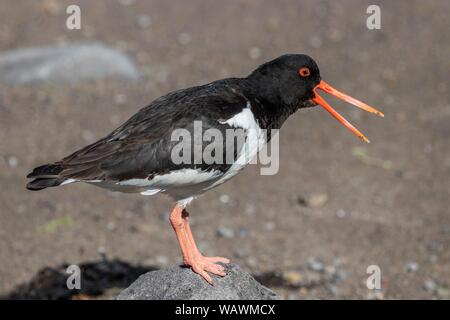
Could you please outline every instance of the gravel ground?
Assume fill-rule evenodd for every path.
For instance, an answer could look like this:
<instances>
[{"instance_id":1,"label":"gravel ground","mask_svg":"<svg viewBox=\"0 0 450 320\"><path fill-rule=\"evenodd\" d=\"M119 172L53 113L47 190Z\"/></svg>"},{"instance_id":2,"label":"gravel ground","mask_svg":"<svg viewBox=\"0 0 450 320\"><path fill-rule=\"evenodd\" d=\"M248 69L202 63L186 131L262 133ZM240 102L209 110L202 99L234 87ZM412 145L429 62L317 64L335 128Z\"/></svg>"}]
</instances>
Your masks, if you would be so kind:
<instances>
[{"instance_id":1,"label":"gravel ground","mask_svg":"<svg viewBox=\"0 0 450 320\"><path fill-rule=\"evenodd\" d=\"M142 82L134 83L108 79L69 86L41 84L22 86L0 85L0 294L6 294L44 268L99 259L100 254L132 263L162 267L180 263L179 249L166 217L172 203L167 198L117 194L85 185L72 185L33 193L25 190L25 176L34 166L56 160L108 133L141 107L166 92L230 76L245 76L257 65L284 53L307 53L316 59L327 82L377 107L387 115L384 119L373 117L334 99L328 99L371 139L371 145L365 145L319 108L301 111L289 119L280 133L280 172L274 176L261 176L255 164L226 184L204 195L190 206L194 232L205 254L226 256L253 274L270 276L277 281L266 281L272 289L290 299L338 298L365 299L450 299L450 218L449 214L450 178L450 66L449 1L376 1L382 9L382 30L367 30L366 25L366 7L374 1L190 1L76 0L64 1L0 0L0 51L59 43L98 41L128 54L136 63L143 76ZM65 27L66 5L79 3L82 13L82 29L69 31ZM374 263L382 269L382 290L375 292L366 288L366 268Z\"/></svg>"}]
</instances>

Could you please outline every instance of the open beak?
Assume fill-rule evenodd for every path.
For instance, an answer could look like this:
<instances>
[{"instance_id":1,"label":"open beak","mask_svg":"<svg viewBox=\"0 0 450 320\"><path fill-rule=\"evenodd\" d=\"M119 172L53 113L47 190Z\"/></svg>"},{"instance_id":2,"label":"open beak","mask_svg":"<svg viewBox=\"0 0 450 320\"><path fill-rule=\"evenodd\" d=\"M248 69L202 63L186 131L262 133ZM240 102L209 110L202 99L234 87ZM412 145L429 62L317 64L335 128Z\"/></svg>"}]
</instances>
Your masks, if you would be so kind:
<instances>
[{"instance_id":1,"label":"open beak","mask_svg":"<svg viewBox=\"0 0 450 320\"><path fill-rule=\"evenodd\" d=\"M351 124L335 110L317 93L317 89L320 89L334 96L366 111L372 113L376 114L382 117L384 117L383 113L368 105L360 101L337 90L322 80L321 80L319 84L313 89L315 96L312 100L315 103L322 106L324 108L334 117L346 127L356 135L363 140L368 143L370 142L362 133Z\"/></svg>"}]
</instances>

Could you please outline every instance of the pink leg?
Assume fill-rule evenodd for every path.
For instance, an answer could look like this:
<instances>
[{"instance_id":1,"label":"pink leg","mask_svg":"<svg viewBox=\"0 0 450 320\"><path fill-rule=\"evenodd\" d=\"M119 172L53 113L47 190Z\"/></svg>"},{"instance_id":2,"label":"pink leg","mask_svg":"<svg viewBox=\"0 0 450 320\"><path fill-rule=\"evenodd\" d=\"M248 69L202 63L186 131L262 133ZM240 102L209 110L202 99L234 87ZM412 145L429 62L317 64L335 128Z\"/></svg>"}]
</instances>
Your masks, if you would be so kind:
<instances>
[{"instance_id":1,"label":"pink leg","mask_svg":"<svg viewBox=\"0 0 450 320\"><path fill-rule=\"evenodd\" d=\"M188 212L178 205L176 205L170 215L170 221L179 242L183 257L183 263L192 268L192 270L202 276L208 283L212 284L212 280L206 271L207 271L220 276L225 276L225 272L223 266L216 264L218 262L229 263L228 259L220 257L204 257L198 249L195 243L189 223L189 216Z\"/></svg>"}]
</instances>

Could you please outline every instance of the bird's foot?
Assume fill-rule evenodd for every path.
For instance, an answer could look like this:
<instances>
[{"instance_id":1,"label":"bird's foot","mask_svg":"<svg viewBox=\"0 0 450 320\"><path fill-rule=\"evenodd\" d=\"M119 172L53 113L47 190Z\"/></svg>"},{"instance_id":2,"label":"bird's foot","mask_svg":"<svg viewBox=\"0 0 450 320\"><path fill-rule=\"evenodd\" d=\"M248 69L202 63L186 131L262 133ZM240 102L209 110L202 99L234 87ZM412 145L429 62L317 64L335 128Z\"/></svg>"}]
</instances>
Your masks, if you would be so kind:
<instances>
[{"instance_id":1,"label":"bird's foot","mask_svg":"<svg viewBox=\"0 0 450 320\"><path fill-rule=\"evenodd\" d=\"M207 272L217 275L222 277L226 275L224 267L216 263L220 262L225 263L229 263L230 261L229 259L221 257L206 257L200 254L197 254L191 258L184 259L184 264L190 267L196 273L203 277L209 284L213 285L212 279Z\"/></svg>"}]
</instances>

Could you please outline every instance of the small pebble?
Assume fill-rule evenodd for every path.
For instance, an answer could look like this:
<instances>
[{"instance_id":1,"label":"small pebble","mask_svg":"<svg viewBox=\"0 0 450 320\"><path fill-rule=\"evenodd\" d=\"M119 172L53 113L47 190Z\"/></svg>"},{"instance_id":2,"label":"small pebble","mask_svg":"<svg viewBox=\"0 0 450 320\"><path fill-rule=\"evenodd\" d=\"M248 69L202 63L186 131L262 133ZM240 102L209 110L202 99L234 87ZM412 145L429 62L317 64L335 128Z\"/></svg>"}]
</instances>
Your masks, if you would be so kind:
<instances>
[{"instance_id":1,"label":"small pebble","mask_svg":"<svg viewBox=\"0 0 450 320\"><path fill-rule=\"evenodd\" d=\"M313 36L310 41L310 43L313 48L317 49L321 47L323 42L322 41L319 37L315 36Z\"/></svg>"},{"instance_id":2,"label":"small pebble","mask_svg":"<svg viewBox=\"0 0 450 320\"><path fill-rule=\"evenodd\" d=\"M262 50L260 48L256 47L252 47L249 51L249 54L250 58L255 59L255 60L260 58L262 54Z\"/></svg>"},{"instance_id":3,"label":"small pebble","mask_svg":"<svg viewBox=\"0 0 450 320\"><path fill-rule=\"evenodd\" d=\"M318 193L320 194L314 194L310 196L307 200L307 205L312 208L317 208L321 207L327 202L328 198L328 196L327 195L323 193Z\"/></svg>"},{"instance_id":4,"label":"small pebble","mask_svg":"<svg viewBox=\"0 0 450 320\"><path fill-rule=\"evenodd\" d=\"M106 248L104 246L100 246L97 248L97 252L102 256L105 256L106 254Z\"/></svg>"},{"instance_id":5,"label":"small pebble","mask_svg":"<svg viewBox=\"0 0 450 320\"><path fill-rule=\"evenodd\" d=\"M169 220L170 214L167 212L163 212L158 215L158 216L160 220L165 222L169 222Z\"/></svg>"},{"instance_id":6,"label":"small pebble","mask_svg":"<svg viewBox=\"0 0 450 320\"><path fill-rule=\"evenodd\" d=\"M411 273L417 272L419 268L419 265L415 262L408 262L406 266L407 271Z\"/></svg>"},{"instance_id":7,"label":"small pebble","mask_svg":"<svg viewBox=\"0 0 450 320\"><path fill-rule=\"evenodd\" d=\"M328 288L329 292L335 297L338 296L339 292L338 288L336 286L332 285L331 284Z\"/></svg>"},{"instance_id":8,"label":"small pebble","mask_svg":"<svg viewBox=\"0 0 450 320\"><path fill-rule=\"evenodd\" d=\"M116 228L116 226L114 222L112 221L111 221L107 223L106 228L110 231L114 231Z\"/></svg>"},{"instance_id":9,"label":"small pebble","mask_svg":"<svg viewBox=\"0 0 450 320\"><path fill-rule=\"evenodd\" d=\"M7 160L8 164L11 168L16 168L18 164L18 159L14 156L9 156Z\"/></svg>"},{"instance_id":10,"label":"small pebble","mask_svg":"<svg viewBox=\"0 0 450 320\"><path fill-rule=\"evenodd\" d=\"M424 289L429 292L433 292L435 291L437 286L436 285L435 281L430 279L424 282Z\"/></svg>"},{"instance_id":11,"label":"small pebble","mask_svg":"<svg viewBox=\"0 0 450 320\"><path fill-rule=\"evenodd\" d=\"M216 231L216 235L221 238L233 238L235 234L233 229L222 226L219 226Z\"/></svg>"},{"instance_id":12,"label":"small pebble","mask_svg":"<svg viewBox=\"0 0 450 320\"><path fill-rule=\"evenodd\" d=\"M249 254L247 250L241 248L237 248L239 249L236 249L233 253L236 258L243 258L248 256Z\"/></svg>"},{"instance_id":13,"label":"small pebble","mask_svg":"<svg viewBox=\"0 0 450 320\"><path fill-rule=\"evenodd\" d=\"M191 41L191 35L188 33L180 33L178 37L178 40L180 44L185 45L189 44Z\"/></svg>"},{"instance_id":14,"label":"small pebble","mask_svg":"<svg viewBox=\"0 0 450 320\"><path fill-rule=\"evenodd\" d=\"M130 227L129 225L128 231L131 233L137 233L139 230L137 226L133 225L131 225Z\"/></svg>"},{"instance_id":15,"label":"small pebble","mask_svg":"<svg viewBox=\"0 0 450 320\"><path fill-rule=\"evenodd\" d=\"M240 227L238 230L238 236L241 238L246 238L248 236L249 232L249 230L248 229L244 227Z\"/></svg>"},{"instance_id":16,"label":"small pebble","mask_svg":"<svg viewBox=\"0 0 450 320\"><path fill-rule=\"evenodd\" d=\"M342 209L338 209L340 210L337 210L336 215L338 218L342 218L341 219L346 217L347 215L346 211Z\"/></svg>"},{"instance_id":17,"label":"small pebble","mask_svg":"<svg viewBox=\"0 0 450 320\"><path fill-rule=\"evenodd\" d=\"M148 28L151 24L151 20L150 16L146 15L140 15L136 18L136 22L138 26L139 27L143 29Z\"/></svg>"},{"instance_id":18,"label":"small pebble","mask_svg":"<svg viewBox=\"0 0 450 320\"><path fill-rule=\"evenodd\" d=\"M169 261L167 257L162 255L156 257L156 262L161 265L168 265Z\"/></svg>"},{"instance_id":19,"label":"small pebble","mask_svg":"<svg viewBox=\"0 0 450 320\"><path fill-rule=\"evenodd\" d=\"M256 264L258 264L256 259L253 257L249 257L246 260L246 264L250 267L254 267L258 265Z\"/></svg>"},{"instance_id":20,"label":"small pebble","mask_svg":"<svg viewBox=\"0 0 450 320\"><path fill-rule=\"evenodd\" d=\"M275 230L276 226L276 224L274 222L270 221L266 223L265 222L264 229L267 231L271 231Z\"/></svg>"},{"instance_id":21,"label":"small pebble","mask_svg":"<svg viewBox=\"0 0 450 320\"><path fill-rule=\"evenodd\" d=\"M127 96L124 94L116 94L114 97L114 102L118 105L122 105L126 103L127 101Z\"/></svg>"},{"instance_id":22,"label":"small pebble","mask_svg":"<svg viewBox=\"0 0 450 320\"><path fill-rule=\"evenodd\" d=\"M219 201L224 204L228 204L230 201L230 196L226 194L222 194L219 198Z\"/></svg>"},{"instance_id":23,"label":"small pebble","mask_svg":"<svg viewBox=\"0 0 450 320\"><path fill-rule=\"evenodd\" d=\"M247 204L247 206L245 208L245 213L250 216L254 215L254 214L256 211L255 205L251 204Z\"/></svg>"},{"instance_id":24,"label":"small pebble","mask_svg":"<svg viewBox=\"0 0 450 320\"><path fill-rule=\"evenodd\" d=\"M325 267L324 267L323 263L322 263L314 258L312 258L308 260L308 267L313 271L319 272L323 272L325 271Z\"/></svg>"},{"instance_id":25,"label":"small pebble","mask_svg":"<svg viewBox=\"0 0 450 320\"><path fill-rule=\"evenodd\" d=\"M301 273L297 271L287 271L289 272L285 272L283 275L284 280L290 285L299 285L303 279L303 277Z\"/></svg>"}]
</instances>

